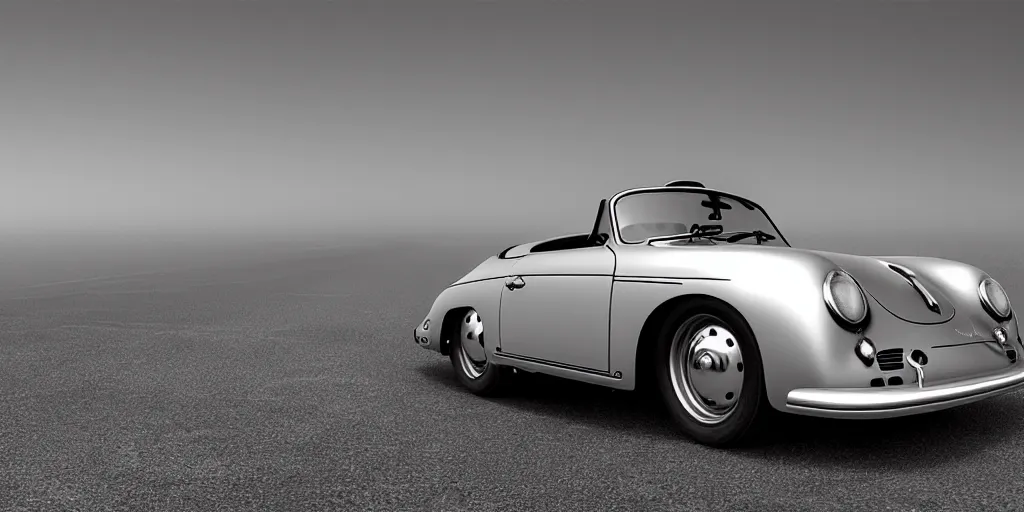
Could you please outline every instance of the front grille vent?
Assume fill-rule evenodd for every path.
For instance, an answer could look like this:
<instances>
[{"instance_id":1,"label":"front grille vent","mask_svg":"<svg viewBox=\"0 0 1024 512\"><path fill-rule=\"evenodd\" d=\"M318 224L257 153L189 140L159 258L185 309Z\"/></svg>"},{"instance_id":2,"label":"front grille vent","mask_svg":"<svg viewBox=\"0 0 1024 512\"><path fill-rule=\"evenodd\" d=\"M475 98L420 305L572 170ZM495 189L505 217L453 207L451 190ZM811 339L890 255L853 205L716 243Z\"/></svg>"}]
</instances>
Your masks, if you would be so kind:
<instances>
[{"instance_id":1,"label":"front grille vent","mask_svg":"<svg viewBox=\"0 0 1024 512\"><path fill-rule=\"evenodd\" d=\"M903 353L903 349L900 348L878 351L876 358L880 370L885 371L895 371L904 369Z\"/></svg>"}]
</instances>

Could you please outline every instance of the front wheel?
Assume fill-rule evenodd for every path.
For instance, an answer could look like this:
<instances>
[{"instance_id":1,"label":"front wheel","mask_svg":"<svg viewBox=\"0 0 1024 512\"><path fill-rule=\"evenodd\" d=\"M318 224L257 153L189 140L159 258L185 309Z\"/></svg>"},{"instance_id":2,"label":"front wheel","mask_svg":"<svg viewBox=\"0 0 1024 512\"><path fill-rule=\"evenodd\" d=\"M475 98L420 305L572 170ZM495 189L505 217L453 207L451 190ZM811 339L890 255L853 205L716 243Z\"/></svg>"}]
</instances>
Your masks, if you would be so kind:
<instances>
[{"instance_id":1,"label":"front wheel","mask_svg":"<svg viewBox=\"0 0 1024 512\"><path fill-rule=\"evenodd\" d=\"M487 396L498 394L503 388L503 380L507 380L507 370L488 361L484 346L484 337L485 333L483 320L475 310L469 309L462 314L459 321L459 325L450 332L451 340L449 355L452 364L458 381L476 395Z\"/></svg>"},{"instance_id":2,"label":"front wheel","mask_svg":"<svg viewBox=\"0 0 1024 512\"><path fill-rule=\"evenodd\" d=\"M715 446L729 445L741 440L759 418L766 403L761 358L753 333L738 313L714 301L700 300L681 305L669 315L659 334L656 358L656 377L659 389L674 422L687 434L702 443Z\"/></svg>"}]
</instances>

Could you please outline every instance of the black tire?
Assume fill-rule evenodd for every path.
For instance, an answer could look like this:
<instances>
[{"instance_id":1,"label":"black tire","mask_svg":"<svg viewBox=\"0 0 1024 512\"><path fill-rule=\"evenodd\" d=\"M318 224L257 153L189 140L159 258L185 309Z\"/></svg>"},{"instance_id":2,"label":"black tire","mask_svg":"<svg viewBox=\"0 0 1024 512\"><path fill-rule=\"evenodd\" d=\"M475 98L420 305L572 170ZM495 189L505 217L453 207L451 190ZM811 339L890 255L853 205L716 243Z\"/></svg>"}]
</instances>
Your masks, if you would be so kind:
<instances>
[{"instance_id":1,"label":"black tire","mask_svg":"<svg viewBox=\"0 0 1024 512\"><path fill-rule=\"evenodd\" d=\"M486 356L482 348L484 336L483 332L467 334L467 325L478 322L482 331L483 321L475 310L469 309L461 312L457 323L453 323L448 334L450 341L449 357L455 372L456 379L465 387L473 393L480 396L495 396L504 391L506 382L509 378L510 370L486 360ZM474 347L477 357L483 356L485 361L481 364L472 357L464 360L470 354L463 350L463 343L477 343L480 347Z\"/></svg>"},{"instance_id":2,"label":"black tire","mask_svg":"<svg viewBox=\"0 0 1024 512\"><path fill-rule=\"evenodd\" d=\"M654 357L656 383L671 419L684 433L702 444L719 447L734 445L744 440L751 428L763 418L766 409L770 409L765 392L762 362L756 340L748 324L735 310L711 299L694 299L678 306L668 314L659 332ZM712 341L698 341L695 347L709 347L719 339L711 340L711 335L718 335L716 327L724 328L728 347L738 347L738 355L734 350L731 363L717 364L710 370L699 368L700 362L685 354L706 354L709 352L691 349L688 340L692 339ZM728 389L729 382L742 378L739 396L731 392L725 395L728 399L719 404L709 401L696 391L696 386L689 383L693 379L724 379L721 389ZM681 337L675 353L672 348L677 336ZM728 412L719 412L713 407L724 407ZM710 360L716 361L729 360L729 357ZM678 364L673 375L673 364ZM725 370L713 370L722 366Z\"/></svg>"}]
</instances>

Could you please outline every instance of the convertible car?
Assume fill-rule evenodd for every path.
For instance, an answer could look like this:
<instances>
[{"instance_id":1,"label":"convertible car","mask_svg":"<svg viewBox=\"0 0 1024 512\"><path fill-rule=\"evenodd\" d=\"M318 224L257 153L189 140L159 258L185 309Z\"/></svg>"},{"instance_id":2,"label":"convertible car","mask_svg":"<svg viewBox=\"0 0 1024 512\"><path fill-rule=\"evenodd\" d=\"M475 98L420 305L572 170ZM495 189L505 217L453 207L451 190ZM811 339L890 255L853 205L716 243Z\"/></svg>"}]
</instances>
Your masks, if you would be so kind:
<instances>
[{"instance_id":1,"label":"convertible car","mask_svg":"<svg viewBox=\"0 0 1024 512\"><path fill-rule=\"evenodd\" d=\"M591 232L513 246L491 257L440 293L425 319L413 331L417 345L449 356L459 382L478 395L498 393L515 370L541 373L626 390L648 385L660 392L675 423L696 441L719 447L740 440L769 408L784 412L833 418L873 418L909 415L961 405L1015 390L1024 384L1019 328L1004 288L980 269L954 261L922 257L871 257L793 248L762 207L750 200L689 181L675 181L664 186L626 190L600 202Z\"/></svg>"}]
</instances>

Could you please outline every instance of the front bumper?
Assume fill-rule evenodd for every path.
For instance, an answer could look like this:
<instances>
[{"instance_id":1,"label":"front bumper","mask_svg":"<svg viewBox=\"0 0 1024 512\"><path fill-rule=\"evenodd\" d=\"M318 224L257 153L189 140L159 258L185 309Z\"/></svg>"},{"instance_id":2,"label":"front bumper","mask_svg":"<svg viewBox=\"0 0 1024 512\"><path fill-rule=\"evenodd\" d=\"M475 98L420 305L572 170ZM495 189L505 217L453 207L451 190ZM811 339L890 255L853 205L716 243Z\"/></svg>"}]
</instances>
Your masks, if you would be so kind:
<instances>
[{"instance_id":1,"label":"front bumper","mask_svg":"<svg viewBox=\"0 0 1024 512\"><path fill-rule=\"evenodd\" d=\"M836 418L879 418L903 416L939 410L962 405L1009 392L1024 387L1024 366L1016 364L1009 369L991 375L921 388L907 386L898 388L854 388L832 389L812 388L792 390L788 393L786 407L790 412L805 415Z\"/></svg>"}]
</instances>

